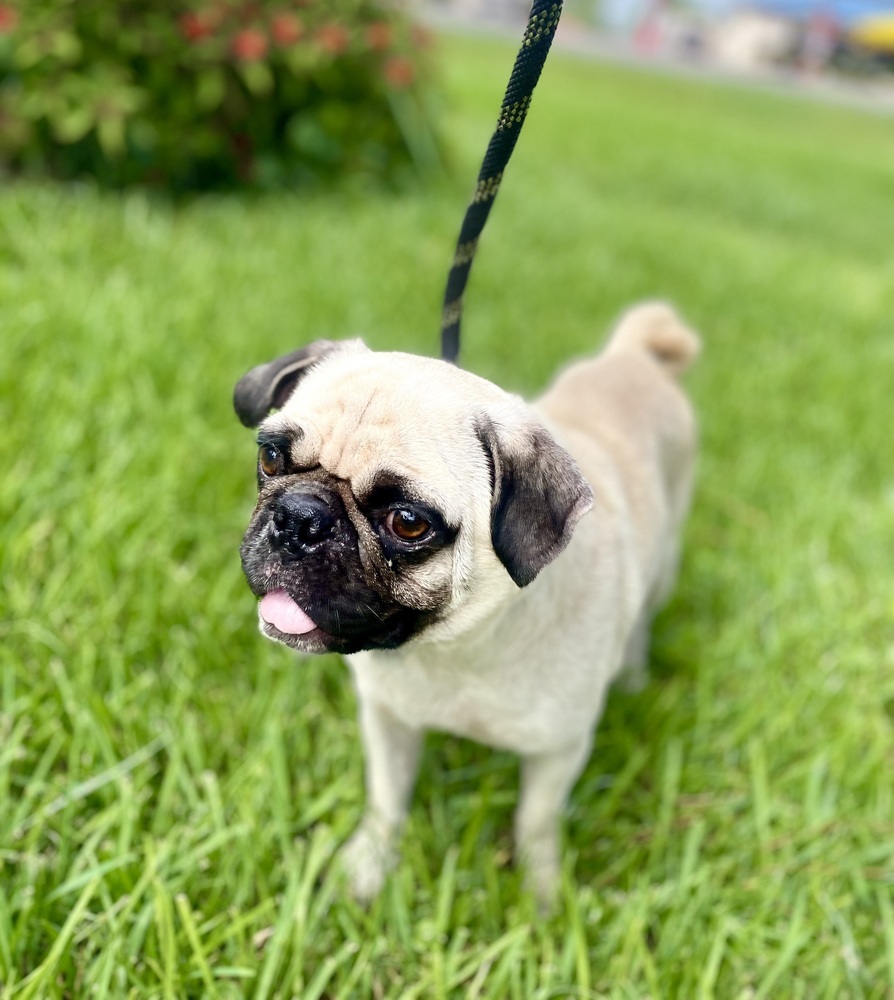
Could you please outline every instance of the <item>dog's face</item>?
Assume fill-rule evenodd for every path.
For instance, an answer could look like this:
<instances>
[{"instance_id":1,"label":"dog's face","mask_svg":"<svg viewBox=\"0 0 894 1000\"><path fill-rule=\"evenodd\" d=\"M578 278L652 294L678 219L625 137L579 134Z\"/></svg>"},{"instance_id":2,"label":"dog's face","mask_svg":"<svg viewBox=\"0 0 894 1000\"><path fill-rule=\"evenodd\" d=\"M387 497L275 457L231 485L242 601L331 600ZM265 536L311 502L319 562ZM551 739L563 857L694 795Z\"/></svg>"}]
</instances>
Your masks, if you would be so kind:
<instances>
[{"instance_id":1,"label":"dog's face","mask_svg":"<svg viewBox=\"0 0 894 1000\"><path fill-rule=\"evenodd\" d=\"M322 341L250 371L237 385L233 403L244 424L259 427L258 500L241 548L242 565L250 587L260 599L260 622L265 635L308 653L394 648L412 640L447 638L475 627L517 587L527 585L566 545L576 522L592 505L592 492L571 458L533 418L522 402L489 383L443 362L408 355L371 353L358 340L337 344Z\"/></svg>"}]
</instances>

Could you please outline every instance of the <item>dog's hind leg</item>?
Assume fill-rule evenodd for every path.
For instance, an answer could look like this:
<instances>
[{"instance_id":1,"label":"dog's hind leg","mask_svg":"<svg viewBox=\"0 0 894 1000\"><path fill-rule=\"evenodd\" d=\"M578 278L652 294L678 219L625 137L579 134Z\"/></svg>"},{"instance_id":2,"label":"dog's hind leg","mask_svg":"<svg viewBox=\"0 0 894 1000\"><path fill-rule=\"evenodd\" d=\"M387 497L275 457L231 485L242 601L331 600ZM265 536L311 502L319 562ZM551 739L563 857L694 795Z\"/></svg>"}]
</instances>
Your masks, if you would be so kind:
<instances>
[{"instance_id":1,"label":"dog's hind leg","mask_svg":"<svg viewBox=\"0 0 894 1000\"><path fill-rule=\"evenodd\" d=\"M616 684L618 688L632 694L641 691L648 683L648 665L651 629L653 613L648 605L642 609L628 638L623 657L621 672L617 675Z\"/></svg>"},{"instance_id":2,"label":"dog's hind leg","mask_svg":"<svg viewBox=\"0 0 894 1000\"><path fill-rule=\"evenodd\" d=\"M680 540L675 535L667 542L659 572L651 593L640 613L628 637L622 661L622 668L616 679L617 687L629 693L636 693L642 690L648 682L648 666L653 618L669 599L677 580L680 560Z\"/></svg>"}]
</instances>

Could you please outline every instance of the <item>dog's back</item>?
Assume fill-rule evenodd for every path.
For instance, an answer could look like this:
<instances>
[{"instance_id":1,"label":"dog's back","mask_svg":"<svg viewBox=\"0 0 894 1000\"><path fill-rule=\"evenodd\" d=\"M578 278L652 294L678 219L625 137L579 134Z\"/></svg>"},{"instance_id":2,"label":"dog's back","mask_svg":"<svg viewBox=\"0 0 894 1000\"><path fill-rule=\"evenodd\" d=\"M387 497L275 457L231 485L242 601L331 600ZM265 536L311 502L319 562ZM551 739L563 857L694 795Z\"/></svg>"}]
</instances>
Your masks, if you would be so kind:
<instances>
[{"instance_id":1,"label":"dog's back","mask_svg":"<svg viewBox=\"0 0 894 1000\"><path fill-rule=\"evenodd\" d=\"M699 338L668 304L656 302L636 306L622 317L603 351L595 357L577 362L562 373L535 406L558 433L594 486L598 505L601 458L607 454L619 474L627 514L638 542L649 606L661 605L674 581L679 532L689 506L696 449L696 425L691 405L675 378L689 366L700 350Z\"/></svg>"},{"instance_id":2,"label":"dog's back","mask_svg":"<svg viewBox=\"0 0 894 1000\"><path fill-rule=\"evenodd\" d=\"M555 426L593 438L611 453L633 480L659 469L669 496L676 499L691 474L696 442L695 421L691 406L675 377L685 371L700 351L699 337L686 326L671 307L663 303L647 303L631 309L621 319L603 351L595 357L575 363L559 375L551 387L534 405ZM679 497L684 507L687 497Z\"/></svg>"}]
</instances>

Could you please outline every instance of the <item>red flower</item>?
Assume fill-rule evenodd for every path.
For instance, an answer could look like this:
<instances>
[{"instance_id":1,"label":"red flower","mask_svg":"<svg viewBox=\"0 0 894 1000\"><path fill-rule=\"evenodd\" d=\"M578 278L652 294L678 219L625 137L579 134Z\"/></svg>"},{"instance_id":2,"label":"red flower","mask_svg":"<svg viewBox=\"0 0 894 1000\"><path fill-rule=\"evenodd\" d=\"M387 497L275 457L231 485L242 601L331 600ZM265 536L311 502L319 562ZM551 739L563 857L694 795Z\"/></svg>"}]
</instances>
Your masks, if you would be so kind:
<instances>
[{"instance_id":1,"label":"red flower","mask_svg":"<svg viewBox=\"0 0 894 1000\"><path fill-rule=\"evenodd\" d=\"M385 78L390 85L396 88L404 88L409 86L415 81L416 73L413 63L406 57L397 56L387 60L384 67Z\"/></svg>"},{"instance_id":2,"label":"red flower","mask_svg":"<svg viewBox=\"0 0 894 1000\"><path fill-rule=\"evenodd\" d=\"M0 35L11 33L18 22L18 15L17 11L10 7L5 5L0 5Z\"/></svg>"},{"instance_id":3,"label":"red flower","mask_svg":"<svg viewBox=\"0 0 894 1000\"><path fill-rule=\"evenodd\" d=\"M349 42L349 33L343 25L335 23L331 23L321 27L316 34L317 41L322 49L332 55L339 55L347 49Z\"/></svg>"},{"instance_id":4,"label":"red flower","mask_svg":"<svg viewBox=\"0 0 894 1000\"><path fill-rule=\"evenodd\" d=\"M376 22L369 25L366 30L366 40L370 49L374 51L382 51L390 47L392 42L393 34L391 26L385 22Z\"/></svg>"},{"instance_id":5,"label":"red flower","mask_svg":"<svg viewBox=\"0 0 894 1000\"><path fill-rule=\"evenodd\" d=\"M266 55L268 48L268 41L264 32L257 28L246 28L236 33L231 40L231 52L238 59L245 62L259 61Z\"/></svg>"},{"instance_id":6,"label":"red flower","mask_svg":"<svg viewBox=\"0 0 894 1000\"><path fill-rule=\"evenodd\" d=\"M203 13L190 12L185 14L181 17L179 22L181 31L185 38L192 42L198 41L212 33L211 26L203 15Z\"/></svg>"},{"instance_id":7,"label":"red flower","mask_svg":"<svg viewBox=\"0 0 894 1000\"><path fill-rule=\"evenodd\" d=\"M427 27L417 24L410 24L410 38L413 45L424 48L429 47L433 44L433 37L432 33Z\"/></svg>"},{"instance_id":8,"label":"red flower","mask_svg":"<svg viewBox=\"0 0 894 1000\"><path fill-rule=\"evenodd\" d=\"M294 14L283 13L274 16L271 22L271 30L274 41L279 45L284 46L292 45L302 37L304 30L302 23Z\"/></svg>"}]
</instances>

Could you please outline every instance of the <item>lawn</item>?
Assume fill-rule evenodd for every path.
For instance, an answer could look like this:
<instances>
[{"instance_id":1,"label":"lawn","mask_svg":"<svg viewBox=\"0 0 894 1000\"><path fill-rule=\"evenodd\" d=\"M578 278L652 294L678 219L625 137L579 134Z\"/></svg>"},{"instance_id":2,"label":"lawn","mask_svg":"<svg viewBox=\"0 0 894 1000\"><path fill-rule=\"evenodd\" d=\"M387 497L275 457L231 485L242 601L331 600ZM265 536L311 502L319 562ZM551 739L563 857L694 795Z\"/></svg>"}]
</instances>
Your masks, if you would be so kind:
<instances>
[{"instance_id":1,"label":"lawn","mask_svg":"<svg viewBox=\"0 0 894 1000\"><path fill-rule=\"evenodd\" d=\"M467 297L463 363L517 391L535 392L564 359L594 349L625 304L656 295L672 298L705 338L704 358L686 379L701 417L703 451L681 582L656 628L652 683L638 695L612 695L590 762L571 799L562 903L549 921L538 918L509 860L517 768L512 757L439 735L430 738L400 864L381 899L367 912L342 896L332 854L361 815L362 763L346 667L335 657L304 661L260 638L236 551L253 501L255 441L230 412L231 385L250 366L319 336L363 335L373 347L435 353L442 287L456 232L514 53L512 45L452 38L443 45L446 126L455 165L450 177L403 195L205 199L175 209L142 196L101 197L89 190L7 184L0 195L0 997L242 997L739 998L894 998L894 243L891 224L894 159L890 118L552 56L484 238Z\"/></svg>"}]
</instances>

